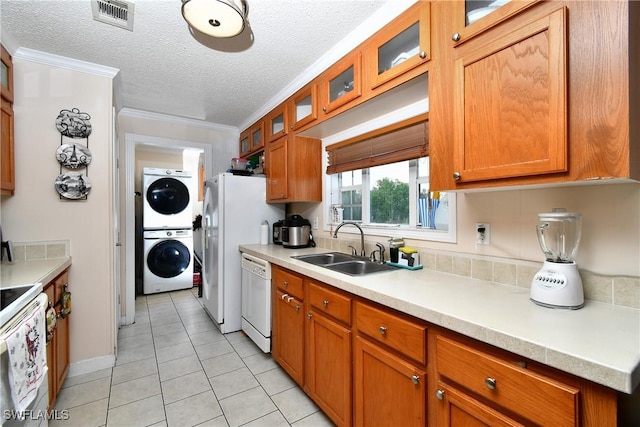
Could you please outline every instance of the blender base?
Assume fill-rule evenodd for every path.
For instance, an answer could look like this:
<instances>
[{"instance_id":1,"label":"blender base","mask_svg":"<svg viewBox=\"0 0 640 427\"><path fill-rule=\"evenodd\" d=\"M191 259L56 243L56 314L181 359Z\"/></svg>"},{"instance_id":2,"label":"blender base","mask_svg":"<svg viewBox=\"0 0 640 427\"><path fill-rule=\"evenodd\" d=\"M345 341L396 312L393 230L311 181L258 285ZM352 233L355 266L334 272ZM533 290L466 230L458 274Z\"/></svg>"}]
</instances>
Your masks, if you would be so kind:
<instances>
[{"instance_id":1,"label":"blender base","mask_svg":"<svg viewBox=\"0 0 640 427\"><path fill-rule=\"evenodd\" d=\"M530 300L539 305L550 308L570 309L575 310L584 307L584 296L582 282L576 263L556 263L549 261L545 261L541 270L536 273L532 282L530 290Z\"/></svg>"}]
</instances>

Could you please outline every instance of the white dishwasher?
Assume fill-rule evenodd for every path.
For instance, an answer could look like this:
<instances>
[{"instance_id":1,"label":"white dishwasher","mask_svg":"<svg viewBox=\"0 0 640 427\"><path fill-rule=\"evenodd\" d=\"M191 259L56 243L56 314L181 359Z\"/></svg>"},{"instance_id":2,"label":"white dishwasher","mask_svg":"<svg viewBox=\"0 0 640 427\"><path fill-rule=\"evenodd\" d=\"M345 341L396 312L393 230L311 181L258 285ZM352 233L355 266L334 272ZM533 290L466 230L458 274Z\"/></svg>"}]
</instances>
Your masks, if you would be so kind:
<instances>
[{"instance_id":1,"label":"white dishwasher","mask_svg":"<svg viewBox=\"0 0 640 427\"><path fill-rule=\"evenodd\" d=\"M244 253L242 253L242 316L241 325L242 329L258 346L264 353L269 353L271 346L271 267L269 262Z\"/></svg>"}]
</instances>

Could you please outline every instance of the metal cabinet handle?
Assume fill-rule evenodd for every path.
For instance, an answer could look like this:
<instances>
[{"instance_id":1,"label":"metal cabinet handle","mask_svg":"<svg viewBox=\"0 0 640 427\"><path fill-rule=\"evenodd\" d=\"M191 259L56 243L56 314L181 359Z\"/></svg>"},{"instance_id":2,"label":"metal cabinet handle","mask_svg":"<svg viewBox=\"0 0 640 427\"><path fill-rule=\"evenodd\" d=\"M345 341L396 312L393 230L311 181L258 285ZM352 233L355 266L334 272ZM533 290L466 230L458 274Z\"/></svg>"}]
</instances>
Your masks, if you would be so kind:
<instances>
[{"instance_id":1,"label":"metal cabinet handle","mask_svg":"<svg viewBox=\"0 0 640 427\"><path fill-rule=\"evenodd\" d=\"M283 300L289 296L288 294L283 294L281 297L282 301Z\"/></svg>"},{"instance_id":2,"label":"metal cabinet handle","mask_svg":"<svg viewBox=\"0 0 640 427\"><path fill-rule=\"evenodd\" d=\"M420 383L420 376L416 375L413 375L411 378L412 383L416 385Z\"/></svg>"},{"instance_id":3,"label":"metal cabinet handle","mask_svg":"<svg viewBox=\"0 0 640 427\"><path fill-rule=\"evenodd\" d=\"M435 393L437 399L440 400L444 400L445 395L445 391L441 389L437 389Z\"/></svg>"},{"instance_id":4,"label":"metal cabinet handle","mask_svg":"<svg viewBox=\"0 0 640 427\"><path fill-rule=\"evenodd\" d=\"M455 43L456 42L460 41L461 37L459 33L458 34L457 32L452 35L452 39Z\"/></svg>"},{"instance_id":5,"label":"metal cabinet handle","mask_svg":"<svg viewBox=\"0 0 640 427\"><path fill-rule=\"evenodd\" d=\"M288 286L288 281L283 281L283 286L286 287Z\"/></svg>"},{"instance_id":6,"label":"metal cabinet handle","mask_svg":"<svg viewBox=\"0 0 640 427\"><path fill-rule=\"evenodd\" d=\"M299 306L301 305L297 305L293 308L297 311L299 311L301 307Z\"/></svg>"},{"instance_id":7,"label":"metal cabinet handle","mask_svg":"<svg viewBox=\"0 0 640 427\"><path fill-rule=\"evenodd\" d=\"M419 54L419 56L421 59L425 59L426 57L427 56L425 51L421 51Z\"/></svg>"},{"instance_id":8,"label":"metal cabinet handle","mask_svg":"<svg viewBox=\"0 0 640 427\"><path fill-rule=\"evenodd\" d=\"M296 298L292 297L289 297L287 300L288 304L289 303Z\"/></svg>"},{"instance_id":9,"label":"metal cabinet handle","mask_svg":"<svg viewBox=\"0 0 640 427\"><path fill-rule=\"evenodd\" d=\"M327 110L326 106L324 107L322 107L323 112L325 112L326 114Z\"/></svg>"},{"instance_id":10,"label":"metal cabinet handle","mask_svg":"<svg viewBox=\"0 0 640 427\"><path fill-rule=\"evenodd\" d=\"M308 313L307 316L308 319L311 320L313 316L312 313Z\"/></svg>"},{"instance_id":11,"label":"metal cabinet handle","mask_svg":"<svg viewBox=\"0 0 640 427\"><path fill-rule=\"evenodd\" d=\"M379 331L382 335L386 334L387 328L383 326L381 326L379 327Z\"/></svg>"},{"instance_id":12,"label":"metal cabinet handle","mask_svg":"<svg viewBox=\"0 0 640 427\"><path fill-rule=\"evenodd\" d=\"M459 181L461 178L461 174L458 172L454 172L453 175L453 177L455 181Z\"/></svg>"},{"instance_id":13,"label":"metal cabinet handle","mask_svg":"<svg viewBox=\"0 0 640 427\"><path fill-rule=\"evenodd\" d=\"M484 382L485 382L486 387L491 390L493 390L496 388L497 384L497 382L495 378L487 377Z\"/></svg>"},{"instance_id":14,"label":"metal cabinet handle","mask_svg":"<svg viewBox=\"0 0 640 427\"><path fill-rule=\"evenodd\" d=\"M327 308L327 307L329 303L329 301L327 300L323 300L322 303L325 308Z\"/></svg>"}]
</instances>

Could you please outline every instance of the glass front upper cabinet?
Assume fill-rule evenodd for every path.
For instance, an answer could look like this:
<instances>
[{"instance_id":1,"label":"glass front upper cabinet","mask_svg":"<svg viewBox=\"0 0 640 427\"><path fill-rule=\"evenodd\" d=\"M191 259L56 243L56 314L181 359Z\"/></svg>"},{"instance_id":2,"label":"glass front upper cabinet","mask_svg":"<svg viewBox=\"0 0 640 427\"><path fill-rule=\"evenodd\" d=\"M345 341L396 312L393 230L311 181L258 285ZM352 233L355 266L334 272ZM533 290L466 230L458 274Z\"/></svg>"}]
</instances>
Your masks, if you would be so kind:
<instances>
[{"instance_id":1,"label":"glass front upper cabinet","mask_svg":"<svg viewBox=\"0 0 640 427\"><path fill-rule=\"evenodd\" d=\"M322 99L324 100L324 104L322 108L323 112L328 113L336 109L361 96L361 55L360 51L354 51L341 59L329 69L327 73L321 81Z\"/></svg>"},{"instance_id":2,"label":"glass front upper cabinet","mask_svg":"<svg viewBox=\"0 0 640 427\"><path fill-rule=\"evenodd\" d=\"M1 52L0 62L1 64L0 74L1 82L0 90L2 98L10 102L13 102L13 67L11 57L8 51L3 47L5 46L0 46Z\"/></svg>"},{"instance_id":3,"label":"glass front upper cabinet","mask_svg":"<svg viewBox=\"0 0 640 427\"><path fill-rule=\"evenodd\" d=\"M374 88L430 60L430 2L419 2L398 18L375 34L369 41L369 48L367 53L368 71L371 87Z\"/></svg>"},{"instance_id":4,"label":"glass front upper cabinet","mask_svg":"<svg viewBox=\"0 0 640 427\"><path fill-rule=\"evenodd\" d=\"M244 157L246 155L251 151L250 148L249 135L248 131L246 131L241 134L240 138L239 149L239 153L240 157Z\"/></svg>"},{"instance_id":5,"label":"glass front upper cabinet","mask_svg":"<svg viewBox=\"0 0 640 427\"><path fill-rule=\"evenodd\" d=\"M318 103L317 98L317 85L314 83L303 88L294 95L291 100L290 105L291 110L289 116L291 119L291 129L295 130L299 129L316 120L317 118L317 107Z\"/></svg>"},{"instance_id":6,"label":"glass front upper cabinet","mask_svg":"<svg viewBox=\"0 0 640 427\"><path fill-rule=\"evenodd\" d=\"M251 151L254 152L254 151L264 147L263 130L263 121L259 121L250 131L250 141Z\"/></svg>"},{"instance_id":7,"label":"glass front upper cabinet","mask_svg":"<svg viewBox=\"0 0 640 427\"><path fill-rule=\"evenodd\" d=\"M509 0L458 0L456 3L460 11L456 12L459 29L452 34L451 38L456 44L460 44L470 39L484 31L512 17L536 4L544 0L519 0L515 1Z\"/></svg>"},{"instance_id":8,"label":"glass front upper cabinet","mask_svg":"<svg viewBox=\"0 0 640 427\"><path fill-rule=\"evenodd\" d=\"M266 120L267 138L269 142L273 142L283 136L287 135L288 131L287 124L288 126L288 121L286 109L286 104L283 103L270 112Z\"/></svg>"}]
</instances>

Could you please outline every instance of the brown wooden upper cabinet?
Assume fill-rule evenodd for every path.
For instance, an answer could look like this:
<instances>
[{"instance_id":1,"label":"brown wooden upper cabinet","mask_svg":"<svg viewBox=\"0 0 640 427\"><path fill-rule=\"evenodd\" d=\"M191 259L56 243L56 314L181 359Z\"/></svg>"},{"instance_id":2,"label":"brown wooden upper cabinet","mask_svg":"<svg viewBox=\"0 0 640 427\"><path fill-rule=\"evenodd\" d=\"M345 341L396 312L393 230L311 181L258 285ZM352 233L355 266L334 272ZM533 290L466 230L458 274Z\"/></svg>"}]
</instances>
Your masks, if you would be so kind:
<instances>
[{"instance_id":1,"label":"brown wooden upper cabinet","mask_svg":"<svg viewBox=\"0 0 640 427\"><path fill-rule=\"evenodd\" d=\"M282 137L287 135L289 130L288 123L289 123L286 103L282 103L266 115L265 123L268 142L273 142Z\"/></svg>"},{"instance_id":2,"label":"brown wooden upper cabinet","mask_svg":"<svg viewBox=\"0 0 640 427\"><path fill-rule=\"evenodd\" d=\"M320 97L323 112L327 114L341 107L354 100L362 95L362 72L361 68L362 58L361 50L354 50L338 61L320 77L319 83Z\"/></svg>"},{"instance_id":3,"label":"brown wooden upper cabinet","mask_svg":"<svg viewBox=\"0 0 640 427\"><path fill-rule=\"evenodd\" d=\"M471 40L459 48L454 65L454 84L453 89L454 181L466 182L563 172L567 171L567 48L566 9L562 7L547 15L527 22L506 35L496 32L495 37Z\"/></svg>"},{"instance_id":4,"label":"brown wooden upper cabinet","mask_svg":"<svg viewBox=\"0 0 640 427\"><path fill-rule=\"evenodd\" d=\"M365 57L367 76L369 86L372 90L385 83L430 60L431 56L430 25L430 1L420 1L379 31L368 40Z\"/></svg>"},{"instance_id":5,"label":"brown wooden upper cabinet","mask_svg":"<svg viewBox=\"0 0 640 427\"><path fill-rule=\"evenodd\" d=\"M294 131L298 130L317 120L318 101L317 92L317 83L313 82L298 91L290 99L288 103L289 109L290 129Z\"/></svg>"},{"instance_id":6,"label":"brown wooden upper cabinet","mask_svg":"<svg viewBox=\"0 0 640 427\"><path fill-rule=\"evenodd\" d=\"M1 51L1 61L0 110L0 128L1 132L0 141L0 177L1 175L0 190L2 195L13 195L15 188L14 140L14 123L13 100L13 68L12 59L9 53L4 47L0 45Z\"/></svg>"},{"instance_id":7,"label":"brown wooden upper cabinet","mask_svg":"<svg viewBox=\"0 0 640 427\"><path fill-rule=\"evenodd\" d=\"M488 29L518 14L543 0L517 0L489 1L465 0L455 0L455 6L458 10L455 14L455 23L454 30L451 35L452 42L457 45L464 43Z\"/></svg>"},{"instance_id":8,"label":"brown wooden upper cabinet","mask_svg":"<svg viewBox=\"0 0 640 427\"><path fill-rule=\"evenodd\" d=\"M249 129L247 129L240 134L239 149L239 157L243 157L247 156L250 152L250 133Z\"/></svg>"},{"instance_id":9,"label":"brown wooden upper cabinet","mask_svg":"<svg viewBox=\"0 0 640 427\"><path fill-rule=\"evenodd\" d=\"M240 134L240 145L239 149L240 157L245 157L259 151L264 148L265 144L264 137L264 120L259 120Z\"/></svg>"}]
</instances>

